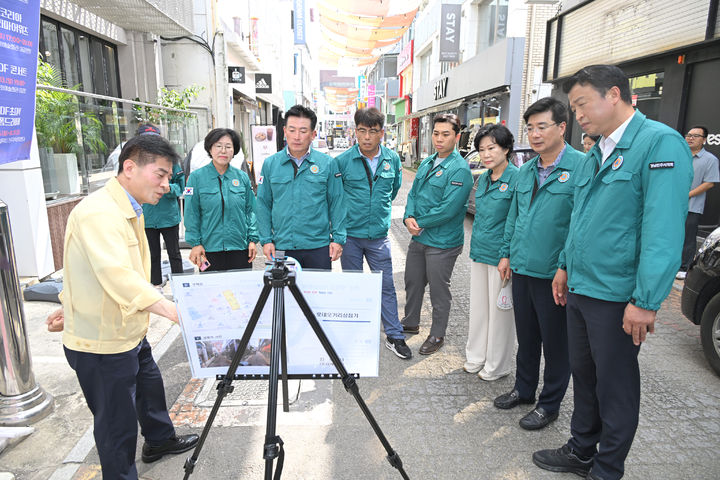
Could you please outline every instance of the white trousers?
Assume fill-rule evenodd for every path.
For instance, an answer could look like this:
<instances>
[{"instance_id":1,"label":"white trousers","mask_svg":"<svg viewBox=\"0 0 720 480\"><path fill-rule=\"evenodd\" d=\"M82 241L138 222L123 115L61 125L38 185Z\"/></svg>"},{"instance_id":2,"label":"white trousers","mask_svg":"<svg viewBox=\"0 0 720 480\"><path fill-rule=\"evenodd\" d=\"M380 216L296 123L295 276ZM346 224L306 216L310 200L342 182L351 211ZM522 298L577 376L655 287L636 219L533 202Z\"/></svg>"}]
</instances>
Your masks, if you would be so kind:
<instances>
[{"instance_id":1,"label":"white trousers","mask_svg":"<svg viewBox=\"0 0 720 480\"><path fill-rule=\"evenodd\" d=\"M497 298L502 287L502 282L496 266L472 261L471 266L470 293L470 304L468 338L466 348L466 362L482 365L481 376L492 377L505 375L511 372L511 364L516 338L514 317L513 310L502 310L497 307Z\"/></svg>"}]
</instances>

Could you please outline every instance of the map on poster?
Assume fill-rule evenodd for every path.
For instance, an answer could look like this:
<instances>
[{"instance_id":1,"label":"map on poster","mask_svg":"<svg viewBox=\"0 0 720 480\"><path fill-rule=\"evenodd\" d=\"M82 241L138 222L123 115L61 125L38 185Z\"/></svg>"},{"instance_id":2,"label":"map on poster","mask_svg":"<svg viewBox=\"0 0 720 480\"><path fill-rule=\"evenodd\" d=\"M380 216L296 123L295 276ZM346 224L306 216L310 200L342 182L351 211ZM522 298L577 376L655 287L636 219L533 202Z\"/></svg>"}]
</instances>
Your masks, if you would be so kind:
<instances>
[{"instance_id":1,"label":"map on poster","mask_svg":"<svg viewBox=\"0 0 720 480\"><path fill-rule=\"evenodd\" d=\"M263 287L263 271L235 271L171 276L173 294L179 313L182 332L193 378L206 378L225 373L238 347ZM378 375L381 283L381 273L343 273L303 271L297 273L297 284L348 372L365 377ZM336 369L307 321L288 288L284 292L288 374L337 374ZM242 358L237 375L269 374L273 297L272 291Z\"/></svg>"}]
</instances>

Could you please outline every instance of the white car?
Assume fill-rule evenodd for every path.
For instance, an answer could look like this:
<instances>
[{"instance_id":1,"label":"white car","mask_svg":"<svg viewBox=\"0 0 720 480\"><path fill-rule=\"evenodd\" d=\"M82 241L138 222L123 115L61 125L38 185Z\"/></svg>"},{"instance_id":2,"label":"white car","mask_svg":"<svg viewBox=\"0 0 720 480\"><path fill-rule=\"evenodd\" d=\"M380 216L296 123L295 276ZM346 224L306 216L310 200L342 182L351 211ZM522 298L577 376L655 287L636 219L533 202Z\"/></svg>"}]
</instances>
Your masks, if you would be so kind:
<instances>
[{"instance_id":1,"label":"white car","mask_svg":"<svg viewBox=\"0 0 720 480\"><path fill-rule=\"evenodd\" d=\"M328 148L326 140L317 138L313 140L312 145L312 149L313 149L325 154L329 154L329 148Z\"/></svg>"}]
</instances>

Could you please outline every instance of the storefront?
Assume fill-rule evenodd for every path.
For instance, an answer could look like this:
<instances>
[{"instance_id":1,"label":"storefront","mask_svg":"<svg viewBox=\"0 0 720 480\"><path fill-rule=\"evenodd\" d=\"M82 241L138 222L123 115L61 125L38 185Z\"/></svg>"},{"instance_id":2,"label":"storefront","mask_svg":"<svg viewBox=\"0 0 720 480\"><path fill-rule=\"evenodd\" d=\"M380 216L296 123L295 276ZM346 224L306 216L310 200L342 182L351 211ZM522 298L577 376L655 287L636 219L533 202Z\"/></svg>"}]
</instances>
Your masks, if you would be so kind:
<instances>
[{"instance_id":1,"label":"storefront","mask_svg":"<svg viewBox=\"0 0 720 480\"><path fill-rule=\"evenodd\" d=\"M698 0L684 2L683 15L679 18L676 2L661 0L642 2L633 13L634 21L624 24L624 35L618 35L617 24L612 26L596 20L619 14L626 3L622 0L586 1L566 10L548 22L548 35L545 48L545 80L554 83L553 97L568 100L562 89L563 81L584 66L599 63L613 63L623 69L630 78L633 104L648 117L662 122L683 134L694 125L703 125L710 131L705 149L720 157L720 118L716 106L720 105L720 90L717 86L720 75L720 26L717 9L712 9L713 2ZM701 225L716 225L720 223L720 185L708 191L705 212L701 220ZM575 120L569 123L569 140L576 148L580 147L582 132ZM593 38L597 48L587 49L586 38Z\"/></svg>"}]
</instances>

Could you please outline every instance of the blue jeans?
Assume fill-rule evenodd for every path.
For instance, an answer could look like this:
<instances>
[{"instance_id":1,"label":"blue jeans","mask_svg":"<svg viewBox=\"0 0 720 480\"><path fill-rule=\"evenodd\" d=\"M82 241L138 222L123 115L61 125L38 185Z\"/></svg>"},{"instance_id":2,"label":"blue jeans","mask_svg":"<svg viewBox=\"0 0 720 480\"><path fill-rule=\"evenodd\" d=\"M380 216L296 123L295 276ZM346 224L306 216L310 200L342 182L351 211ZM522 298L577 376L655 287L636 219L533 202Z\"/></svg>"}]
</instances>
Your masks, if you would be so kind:
<instances>
[{"instance_id":1,"label":"blue jeans","mask_svg":"<svg viewBox=\"0 0 720 480\"><path fill-rule=\"evenodd\" d=\"M370 269L374 271L382 271L382 289L381 318L386 335L390 338L397 339L405 339L398 315L397 301L393 278L390 241L387 237L376 239L363 239L348 236L346 240L341 258L342 269L363 271L363 255L367 260Z\"/></svg>"}]
</instances>

